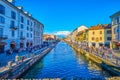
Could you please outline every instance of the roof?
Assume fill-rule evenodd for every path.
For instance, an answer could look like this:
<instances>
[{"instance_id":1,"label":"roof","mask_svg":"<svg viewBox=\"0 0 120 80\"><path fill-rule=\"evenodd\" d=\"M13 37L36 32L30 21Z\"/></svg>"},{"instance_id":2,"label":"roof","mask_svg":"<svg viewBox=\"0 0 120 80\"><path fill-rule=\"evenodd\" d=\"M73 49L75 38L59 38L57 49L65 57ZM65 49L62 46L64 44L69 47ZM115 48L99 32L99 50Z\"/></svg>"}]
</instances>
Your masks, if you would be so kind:
<instances>
[{"instance_id":1,"label":"roof","mask_svg":"<svg viewBox=\"0 0 120 80\"><path fill-rule=\"evenodd\" d=\"M103 29L107 29L111 28L111 24L103 24L105 25L101 24L96 25L98 26L93 26L90 28L88 29L90 30L94 30Z\"/></svg>"},{"instance_id":2,"label":"roof","mask_svg":"<svg viewBox=\"0 0 120 80\"><path fill-rule=\"evenodd\" d=\"M44 28L44 25L36 19L31 16L29 16L29 15L24 13L24 11L19 9L14 5L6 0L0 0L4 2L18 11L25 15L31 19L35 20L37 22L43 26Z\"/></svg>"},{"instance_id":3,"label":"roof","mask_svg":"<svg viewBox=\"0 0 120 80\"><path fill-rule=\"evenodd\" d=\"M120 11L117 12L110 16L110 18L116 17L116 16L120 15Z\"/></svg>"},{"instance_id":4,"label":"roof","mask_svg":"<svg viewBox=\"0 0 120 80\"><path fill-rule=\"evenodd\" d=\"M85 27L87 26L82 25L78 27L73 30L71 34L75 32L76 30L78 32L89 28Z\"/></svg>"}]
</instances>

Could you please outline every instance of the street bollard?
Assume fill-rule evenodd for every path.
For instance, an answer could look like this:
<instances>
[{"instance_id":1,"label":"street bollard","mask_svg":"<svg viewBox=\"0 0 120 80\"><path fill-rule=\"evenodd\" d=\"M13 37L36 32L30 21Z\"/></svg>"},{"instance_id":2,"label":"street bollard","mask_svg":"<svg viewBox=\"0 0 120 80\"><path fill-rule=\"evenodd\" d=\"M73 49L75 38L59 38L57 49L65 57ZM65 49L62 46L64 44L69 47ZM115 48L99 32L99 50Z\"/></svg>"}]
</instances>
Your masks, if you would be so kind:
<instances>
[{"instance_id":1,"label":"street bollard","mask_svg":"<svg viewBox=\"0 0 120 80\"><path fill-rule=\"evenodd\" d=\"M8 64L8 68L11 69L12 67L12 61L9 61Z\"/></svg>"}]
</instances>

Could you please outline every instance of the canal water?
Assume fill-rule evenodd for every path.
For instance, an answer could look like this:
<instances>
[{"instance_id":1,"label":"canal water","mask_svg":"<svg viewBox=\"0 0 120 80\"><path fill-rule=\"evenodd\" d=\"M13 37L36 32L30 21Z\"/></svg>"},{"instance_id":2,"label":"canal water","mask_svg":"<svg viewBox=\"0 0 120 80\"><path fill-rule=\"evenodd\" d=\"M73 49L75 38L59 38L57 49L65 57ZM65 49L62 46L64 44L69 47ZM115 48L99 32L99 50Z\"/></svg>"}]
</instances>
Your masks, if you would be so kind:
<instances>
[{"instance_id":1,"label":"canal water","mask_svg":"<svg viewBox=\"0 0 120 80\"><path fill-rule=\"evenodd\" d=\"M62 79L67 78L86 78L84 79L89 78L87 79L92 78L94 80L99 80L103 79L104 80L106 76L107 77L108 77L111 75L109 74L101 69L101 68L92 62L87 60L86 59L84 56L79 53L75 52L69 45L64 42L59 42L54 49L50 52L42 59L38 62L26 72L22 78L27 78L25 79L32 78L36 78L34 79L43 78L64 78Z\"/></svg>"}]
</instances>

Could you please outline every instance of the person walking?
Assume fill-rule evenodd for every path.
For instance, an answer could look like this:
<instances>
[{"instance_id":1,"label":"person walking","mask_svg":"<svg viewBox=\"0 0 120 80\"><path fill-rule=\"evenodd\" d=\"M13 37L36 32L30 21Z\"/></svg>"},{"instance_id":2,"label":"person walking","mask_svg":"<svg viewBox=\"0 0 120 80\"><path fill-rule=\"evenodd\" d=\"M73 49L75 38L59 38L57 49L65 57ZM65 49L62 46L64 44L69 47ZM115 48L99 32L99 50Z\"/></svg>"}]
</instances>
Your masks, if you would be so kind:
<instances>
[{"instance_id":1,"label":"person walking","mask_svg":"<svg viewBox=\"0 0 120 80\"><path fill-rule=\"evenodd\" d=\"M18 64L19 58L18 53L15 57L16 66Z\"/></svg>"}]
</instances>

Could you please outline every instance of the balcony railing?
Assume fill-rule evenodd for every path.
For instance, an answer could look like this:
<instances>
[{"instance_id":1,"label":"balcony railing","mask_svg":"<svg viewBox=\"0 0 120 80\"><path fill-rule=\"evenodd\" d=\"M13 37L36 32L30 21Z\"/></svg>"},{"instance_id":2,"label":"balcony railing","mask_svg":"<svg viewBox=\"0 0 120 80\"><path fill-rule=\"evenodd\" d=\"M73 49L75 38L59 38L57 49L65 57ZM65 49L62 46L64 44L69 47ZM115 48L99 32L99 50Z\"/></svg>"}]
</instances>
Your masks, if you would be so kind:
<instances>
[{"instance_id":1,"label":"balcony railing","mask_svg":"<svg viewBox=\"0 0 120 80\"><path fill-rule=\"evenodd\" d=\"M0 40L4 40L9 38L8 37L7 35L0 35Z\"/></svg>"},{"instance_id":2,"label":"balcony railing","mask_svg":"<svg viewBox=\"0 0 120 80\"><path fill-rule=\"evenodd\" d=\"M10 29L15 30L19 29L18 28L17 26L11 26Z\"/></svg>"},{"instance_id":3,"label":"balcony railing","mask_svg":"<svg viewBox=\"0 0 120 80\"><path fill-rule=\"evenodd\" d=\"M20 40L25 40L25 37L24 36L20 36Z\"/></svg>"}]
</instances>

